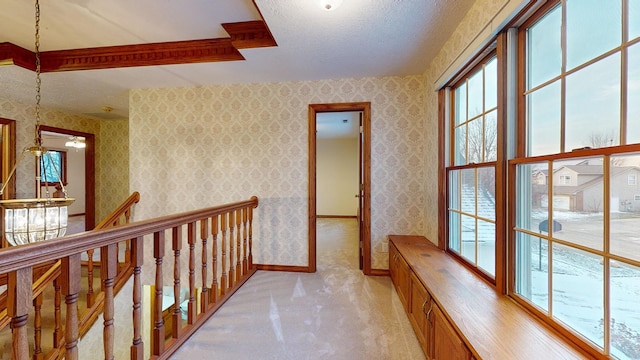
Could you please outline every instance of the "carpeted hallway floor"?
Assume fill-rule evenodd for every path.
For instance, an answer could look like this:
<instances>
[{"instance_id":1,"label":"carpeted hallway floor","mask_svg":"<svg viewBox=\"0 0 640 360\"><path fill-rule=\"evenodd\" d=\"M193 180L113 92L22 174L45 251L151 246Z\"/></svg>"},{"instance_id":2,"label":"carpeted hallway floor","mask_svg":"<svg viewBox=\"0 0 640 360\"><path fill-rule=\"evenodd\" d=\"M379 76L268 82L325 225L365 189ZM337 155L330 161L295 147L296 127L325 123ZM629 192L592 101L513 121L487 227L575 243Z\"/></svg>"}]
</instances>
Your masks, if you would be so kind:
<instances>
[{"instance_id":1,"label":"carpeted hallway floor","mask_svg":"<svg viewBox=\"0 0 640 360\"><path fill-rule=\"evenodd\" d=\"M318 219L317 232L317 274L258 271L172 358L173 359L317 359L424 359L423 354L407 317L388 277L365 277L358 268L358 254L357 223L355 219Z\"/></svg>"}]
</instances>

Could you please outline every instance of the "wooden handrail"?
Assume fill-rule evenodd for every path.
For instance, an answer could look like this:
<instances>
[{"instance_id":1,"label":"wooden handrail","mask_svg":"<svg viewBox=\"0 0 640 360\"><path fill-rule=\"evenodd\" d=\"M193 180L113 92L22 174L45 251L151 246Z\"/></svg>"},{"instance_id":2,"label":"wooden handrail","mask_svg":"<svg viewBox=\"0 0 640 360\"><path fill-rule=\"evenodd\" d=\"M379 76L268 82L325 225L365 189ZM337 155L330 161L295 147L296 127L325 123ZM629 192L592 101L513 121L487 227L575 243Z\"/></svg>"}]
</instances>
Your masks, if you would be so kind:
<instances>
[{"instance_id":1,"label":"wooden handrail","mask_svg":"<svg viewBox=\"0 0 640 360\"><path fill-rule=\"evenodd\" d=\"M93 292L93 269L93 249L88 251L89 257L87 264L89 269L86 281L88 282L87 305L86 311L81 311L80 326L79 330L81 337L88 331L104 308L104 298L102 293L98 293L97 298ZM33 268L33 276L34 280L32 292L34 300L43 293L44 289L60 276L61 272L61 263L58 259L58 261L41 264ZM129 223L133 206L139 202L140 196L139 192L134 192L120 205L99 224L94 230L99 229L104 229L118 225L122 222ZM115 292L119 291L130 277L132 273L132 268L130 263L124 263L119 272L115 282ZM8 316L7 305L7 292L3 292L0 296L0 330L4 328L8 325L10 320ZM7 273L0 273L0 285L7 285ZM64 346L64 342L60 342L60 346ZM59 348L59 352L65 349Z\"/></svg>"},{"instance_id":2,"label":"wooden handrail","mask_svg":"<svg viewBox=\"0 0 640 360\"><path fill-rule=\"evenodd\" d=\"M107 228L112 226L122 216L127 212L129 212L134 205L140 201L140 195L138 191L134 192L120 205L110 214L102 220L99 224L94 227L94 230L98 230Z\"/></svg>"},{"instance_id":3,"label":"wooden handrail","mask_svg":"<svg viewBox=\"0 0 640 360\"><path fill-rule=\"evenodd\" d=\"M80 233L51 241L24 245L0 250L0 274L8 274L8 290L11 304L9 313L13 330L13 352L22 356L29 353L25 328L28 314L25 306L31 302L33 294L20 289L17 284L30 278L32 269L40 264L60 259L62 263L60 281L67 315L72 315L65 320L66 335L58 343L63 345L66 359L78 359L78 329L81 322L77 317L78 284L80 273L80 254L100 247L102 283L103 291L100 298L104 300L104 325L103 340L106 359L114 355L113 329L117 326L131 326L130 319L123 323L114 318L114 299L116 272L118 267L117 248L119 243L130 242L133 283L133 337L131 345L131 359L142 359L143 349L141 330L142 266L144 255L144 246L153 246L155 261L147 260L148 270L155 267L155 299L160 300L153 305L152 354L153 358L166 359L257 270L252 261L252 231L253 209L258 206L258 199L253 197L249 200L132 223L106 229ZM181 321L165 330L162 311L163 271L163 258L175 257L172 286L180 282L178 266L186 262L179 260L182 240L180 234L188 226L189 270L182 272L190 274L187 324L183 327ZM237 253L229 259L229 278L227 284L218 286L224 279L215 279L209 284L196 284L190 276L195 273L194 262L194 247L202 254L218 254L211 249L207 250L207 238L221 237L222 245L227 234L229 246L234 246ZM173 234L173 253L165 250L164 234L167 230ZM208 259L208 255L201 257L203 275L207 270L207 260L213 264L225 259ZM209 294L199 299L201 306L195 307L195 292ZM175 298L174 318L179 320L177 309L180 305L177 294ZM228 219L228 233L224 232L224 219ZM167 339L166 330L172 334ZM152 236L145 241L146 234ZM211 269L214 277L218 274ZM222 220L218 229L218 219Z\"/></svg>"}]
</instances>

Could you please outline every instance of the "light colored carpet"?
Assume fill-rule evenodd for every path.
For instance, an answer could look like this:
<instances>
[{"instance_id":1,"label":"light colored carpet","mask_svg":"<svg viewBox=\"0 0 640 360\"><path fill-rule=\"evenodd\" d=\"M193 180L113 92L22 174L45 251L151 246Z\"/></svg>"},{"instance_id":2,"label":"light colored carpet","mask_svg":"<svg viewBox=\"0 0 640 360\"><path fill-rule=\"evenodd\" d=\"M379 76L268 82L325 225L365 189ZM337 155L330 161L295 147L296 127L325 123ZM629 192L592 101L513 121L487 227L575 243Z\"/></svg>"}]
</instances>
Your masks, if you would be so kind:
<instances>
[{"instance_id":1,"label":"light colored carpet","mask_svg":"<svg viewBox=\"0 0 640 360\"><path fill-rule=\"evenodd\" d=\"M365 277L358 268L357 222L353 219L318 219L318 270L315 274L258 271L172 358L173 359L340 359L424 359L423 354L407 317L388 277Z\"/></svg>"}]
</instances>

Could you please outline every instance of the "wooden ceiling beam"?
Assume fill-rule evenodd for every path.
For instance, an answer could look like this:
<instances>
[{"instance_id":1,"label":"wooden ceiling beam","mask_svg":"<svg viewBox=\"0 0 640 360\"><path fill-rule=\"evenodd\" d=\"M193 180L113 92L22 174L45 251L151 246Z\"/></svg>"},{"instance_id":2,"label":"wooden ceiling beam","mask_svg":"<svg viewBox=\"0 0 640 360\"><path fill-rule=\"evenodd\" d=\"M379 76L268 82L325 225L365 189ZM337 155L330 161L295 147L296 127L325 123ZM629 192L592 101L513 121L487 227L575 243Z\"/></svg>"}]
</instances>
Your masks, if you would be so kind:
<instances>
[{"instance_id":1,"label":"wooden ceiling beam","mask_svg":"<svg viewBox=\"0 0 640 360\"><path fill-rule=\"evenodd\" d=\"M278 46L265 22L260 20L253 21L230 23L220 24L230 36L233 46L239 49L266 47Z\"/></svg>"},{"instance_id":2,"label":"wooden ceiling beam","mask_svg":"<svg viewBox=\"0 0 640 360\"><path fill-rule=\"evenodd\" d=\"M42 72L50 72L80 70L87 70L143 66L150 66L193 63L239 60L245 59L231 43L230 39L206 39L197 40L157 43L90 48L42 52L41 56L42 60Z\"/></svg>"},{"instance_id":3,"label":"wooden ceiling beam","mask_svg":"<svg viewBox=\"0 0 640 360\"><path fill-rule=\"evenodd\" d=\"M0 43L0 65L14 65L22 67L30 70L35 71L35 54L28 50L20 47L11 43L5 42Z\"/></svg>"},{"instance_id":4,"label":"wooden ceiling beam","mask_svg":"<svg viewBox=\"0 0 640 360\"><path fill-rule=\"evenodd\" d=\"M51 51L41 52L41 72L50 72L88 70L114 68L212 62L244 60L238 49L278 46L263 20L222 24L223 28L229 33L230 37L224 38L181 41L102 47ZM35 71L35 56L33 52L10 43L0 43L0 64L12 64Z\"/></svg>"}]
</instances>

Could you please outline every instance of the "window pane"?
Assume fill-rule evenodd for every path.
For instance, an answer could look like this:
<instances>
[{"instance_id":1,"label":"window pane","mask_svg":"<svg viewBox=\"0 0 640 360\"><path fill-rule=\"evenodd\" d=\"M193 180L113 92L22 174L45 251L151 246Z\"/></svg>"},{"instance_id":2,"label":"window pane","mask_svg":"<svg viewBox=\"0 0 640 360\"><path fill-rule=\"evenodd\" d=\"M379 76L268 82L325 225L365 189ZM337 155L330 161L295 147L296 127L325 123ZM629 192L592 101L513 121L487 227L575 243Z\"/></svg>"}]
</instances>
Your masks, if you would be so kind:
<instances>
[{"instance_id":1,"label":"window pane","mask_svg":"<svg viewBox=\"0 0 640 360\"><path fill-rule=\"evenodd\" d=\"M466 111L466 83L464 83L455 90L455 100L456 104L455 109L455 125L461 124L467 120Z\"/></svg>"},{"instance_id":2,"label":"window pane","mask_svg":"<svg viewBox=\"0 0 640 360\"><path fill-rule=\"evenodd\" d=\"M495 224L487 221L478 220L478 262L478 266L493 276L495 276Z\"/></svg>"},{"instance_id":3,"label":"window pane","mask_svg":"<svg viewBox=\"0 0 640 360\"><path fill-rule=\"evenodd\" d=\"M482 113L483 111L483 76L482 71L478 71L470 77L468 81L468 118L470 119Z\"/></svg>"},{"instance_id":4,"label":"window pane","mask_svg":"<svg viewBox=\"0 0 640 360\"><path fill-rule=\"evenodd\" d=\"M548 311L548 303L549 299L548 290L548 242L544 239L519 232L516 232L516 292L529 300L543 310Z\"/></svg>"},{"instance_id":5,"label":"window pane","mask_svg":"<svg viewBox=\"0 0 640 360\"><path fill-rule=\"evenodd\" d=\"M476 222L475 218L465 215L461 215L461 234L462 246L460 254L465 258L471 262L475 264L476 263L475 258L476 234Z\"/></svg>"},{"instance_id":6,"label":"window pane","mask_svg":"<svg viewBox=\"0 0 640 360\"><path fill-rule=\"evenodd\" d=\"M619 144L620 102L620 54L617 53L567 77L566 94L566 140L565 151L588 146L594 148L617 145Z\"/></svg>"},{"instance_id":7,"label":"window pane","mask_svg":"<svg viewBox=\"0 0 640 360\"><path fill-rule=\"evenodd\" d=\"M462 125L459 127L455 128L454 133L455 131L455 143L454 147L455 165L463 165L467 164L466 138L466 125Z\"/></svg>"},{"instance_id":8,"label":"window pane","mask_svg":"<svg viewBox=\"0 0 640 360\"><path fill-rule=\"evenodd\" d=\"M50 183L54 182L60 182L60 177L62 174L62 154L57 151L50 150L40 158L42 166L41 171L41 182L46 182Z\"/></svg>"},{"instance_id":9,"label":"window pane","mask_svg":"<svg viewBox=\"0 0 640 360\"><path fill-rule=\"evenodd\" d=\"M488 113L485 117L484 146L485 151L484 156L484 161L487 162L492 161L496 161L497 157L497 109Z\"/></svg>"},{"instance_id":10,"label":"window pane","mask_svg":"<svg viewBox=\"0 0 640 360\"><path fill-rule=\"evenodd\" d=\"M610 321L611 339L611 353L619 359L640 359L640 314L638 311L638 298L640 298L640 268L612 260L610 268L611 278L610 294L611 302L611 317Z\"/></svg>"},{"instance_id":11,"label":"window pane","mask_svg":"<svg viewBox=\"0 0 640 360\"><path fill-rule=\"evenodd\" d=\"M567 0L567 71L608 51L621 44L621 1L583 0Z\"/></svg>"},{"instance_id":12,"label":"window pane","mask_svg":"<svg viewBox=\"0 0 640 360\"><path fill-rule=\"evenodd\" d=\"M629 24L629 40L632 40L639 36L640 36L640 2L636 0L628 0L629 8L628 14Z\"/></svg>"},{"instance_id":13,"label":"window pane","mask_svg":"<svg viewBox=\"0 0 640 360\"><path fill-rule=\"evenodd\" d=\"M495 181L495 167L483 167L478 169L478 216L486 219L495 220L495 188L496 190Z\"/></svg>"},{"instance_id":14,"label":"window pane","mask_svg":"<svg viewBox=\"0 0 640 360\"><path fill-rule=\"evenodd\" d=\"M483 144L484 136L482 116L473 120L468 123L468 163L479 163L483 162Z\"/></svg>"},{"instance_id":15,"label":"window pane","mask_svg":"<svg viewBox=\"0 0 640 360\"><path fill-rule=\"evenodd\" d=\"M566 161L556 161L553 165L553 222L549 224L554 238L571 242L599 250L603 250L604 228L604 184L602 158L591 158Z\"/></svg>"},{"instance_id":16,"label":"window pane","mask_svg":"<svg viewBox=\"0 0 640 360\"><path fill-rule=\"evenodd\" d=\"M561 7L558 6L530 28L527 33L528 59L527 69L528 79L527 89L530 89L559 75L561 70L562 61L561 42Z\"/></svg>"},{"instance_id":17,"label":"window pane","mask_svg":"<svg viewBox=\"0 0 640 360\"><path fill-rule=\"evenodd\" d=\"M610 252L620 256L635 260L640 261L640 238L637 231L640 227L640 184L637 179L640 175L640 154L612 157L610 161L611 165L610 182L610 240ZM635 182L629 180L635 178Z\"/></svg>"},{"instance_id":18,"label":"window pane","mask_svg":"<svg viewBox=\"0 0 640 360\"><path fill-rule=\"evenodd\" d=\"M552 296L553 316L580 333L599 346L603 347L604 330L601 324L604 317L603 276L603 258L583 251L554 243L552 258L552 283L553 291Z\"/></svg>"},{"instance_id":19,"label":"window pane","mask_svg":"<svg viewBox=\"0 0 640 360\"><path fill-rule=\"evenodd\" d=\"M461 210L460 203L461 199L460 192L460 172L455 170L453 171L449 171L449 209Z\"/></svg>"},{"instance_id":20,"label":"window pane","mask_svg":"<svg viewBox=\"0 0 640 360\"><path fill-rule=\"evenodd\" d=\"M628 99L627 104L628 108L627 117L627 144L640 143L640 65L640 43L638 43L628 49Z\"/></svg>"},{"instance_id":21,"label":"window pane","mask_svg":"<svg viewBox=\"0 0 640 360\"><path fill-rule=\"evenodd\" d=\"M475 215L476 213L476 201L475 170L473 169L461 169L462 191L461 190L462 196L461 202L462 211L468 214Z\"/></svg>"},{"instance_id":22,"label":"window pane","mask_svg":"<svg viewBox=\"0 0 640 360\"><path fill-rule=\"evenodd\" d=\"M450 249L460 254L461 242L461 217L459 213L449 211L449 249Z\"/></svg>"},{"instance_id":23,"label":"window pane","mask_svg":"<svg viewBox=\"0 0 640 360\"><path fill-rule=\"evenodd\" d=\"M548 222L548 208L547 163L534 163L532 164L519 165L517 169L517 178L516 201L517 205L516 212L516 226L519 228L538 232L540 223L544 222Z\"/></svg>"},{"instance_id":24,"label":"window pane","mask_svg":"<svg viewBox=\"0 0 640 360\"><path fill-rule=\"evenodd\" d=\"M485 65L485 112L497 106L497 58L495 57Z\"/></svg>"},{"instance_id":25,"label":"window pane","mask_svg":"<svg viewBox=\"0 0 640 360\"><path fill-rule=\"evenodd\" d=\"M528 119L528 155L532 156L556 153L560 152L560 128L561 110L560 101L561 97L560 90L560 82L557 81L528 95L527 97Z\"/></svg>"}]
</instances>

